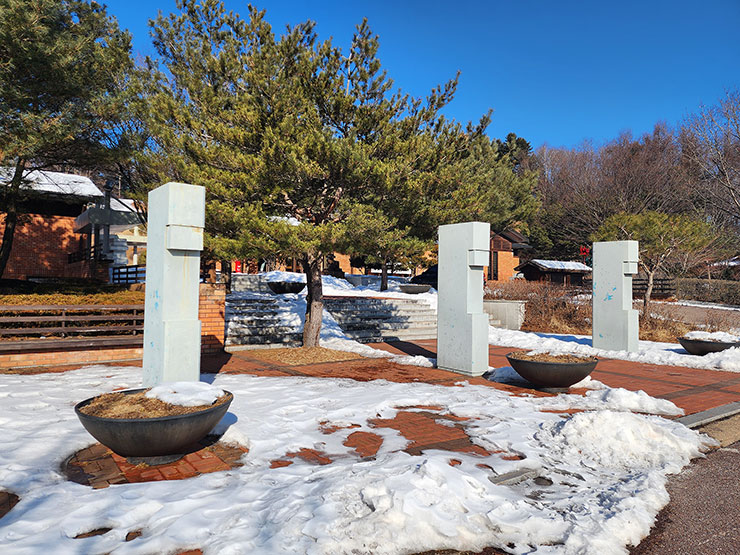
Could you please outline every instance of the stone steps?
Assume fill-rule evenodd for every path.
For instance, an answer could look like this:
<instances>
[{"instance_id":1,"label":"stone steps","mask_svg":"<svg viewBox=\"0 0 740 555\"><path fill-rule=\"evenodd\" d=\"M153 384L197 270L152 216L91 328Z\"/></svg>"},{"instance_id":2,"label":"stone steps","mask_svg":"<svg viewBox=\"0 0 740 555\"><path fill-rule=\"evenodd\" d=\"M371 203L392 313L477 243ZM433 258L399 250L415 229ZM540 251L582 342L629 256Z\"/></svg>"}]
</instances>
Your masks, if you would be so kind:
<instances>
[{"instance_id":1,"label":"stone steps","mask_svg":"<svg viewBox=\"0 0 740 555\"><path fill-rule=\"evenodd\" d=\"M400 340L431 339L436 338L436 311L422 301L407 299L360 297L333 297L325 299L325 307L331 314L348 337L362 343Z\"/></svg>"},{"instance_id":2,"label":"stone steps","mask_svg":"<svg viewBox=\"0 0 740 555\"><path fill-rule=\"evenodd\" d=\"M302 329L298 326L292 325L285 322L283 317L288 314L289 308L281 303L277 298L261 297L244 297L234 296L227 299L225 308L226 326L225 349L229 351L251 348L287 346L300 346L302 341Z\"/></svg>"}]
</instances>

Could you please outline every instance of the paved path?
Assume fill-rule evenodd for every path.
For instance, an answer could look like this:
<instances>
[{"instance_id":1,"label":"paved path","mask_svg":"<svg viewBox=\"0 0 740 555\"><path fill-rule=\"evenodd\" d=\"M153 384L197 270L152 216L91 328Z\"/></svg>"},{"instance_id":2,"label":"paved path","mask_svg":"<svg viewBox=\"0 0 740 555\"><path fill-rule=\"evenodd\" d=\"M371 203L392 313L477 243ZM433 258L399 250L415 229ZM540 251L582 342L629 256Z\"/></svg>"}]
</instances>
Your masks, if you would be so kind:
<instances>
[{"instance_id":1,"label":"paved path","mask_svg":"<svg viewBox=\"0 0 740 555\"><path fill-rule=\"evenodd\" d=\"M592 373L592 377L612 387L621 387L631 390L643 390L652 396L670 400L684 410L687 414L691 414L740 400L740 373L671 366L665 366L610 359L600 359L596 370ZM436 340L425 340L423 341L372 344L373 347L400 354L421 355L436 358ZM490 345L489 350L489 364L495 368L510 365L504 355L518 348Z\"/></svg>"},{"instance_id":2,"label":"paved path","mask_svg":"<svg viewBox=\"0 0 740 555\"><path fill-rule=\"evenodd\" d=\"M703 325L712 324L721 328L740 328L740 309L734 307L718 308L710 306L689 306L676 303L666 302L656 302L651 304L651 313L655 313L693 325ZM642 303L638 303L640 308Z\"/></svg>"},{"instance_id":3,"label":"paved path","mask_svg":"<svg viewBox=\"0 0 740 555\"><path fill-rule=\"evenodd\" d=\"M690 466L669 480L668 489L671 501L659 514L650 535L630 551L631 555L735 555L740 552L740 441L727 447L711 452L706 458L693 461Z\"/></svg>"}]
</instances>

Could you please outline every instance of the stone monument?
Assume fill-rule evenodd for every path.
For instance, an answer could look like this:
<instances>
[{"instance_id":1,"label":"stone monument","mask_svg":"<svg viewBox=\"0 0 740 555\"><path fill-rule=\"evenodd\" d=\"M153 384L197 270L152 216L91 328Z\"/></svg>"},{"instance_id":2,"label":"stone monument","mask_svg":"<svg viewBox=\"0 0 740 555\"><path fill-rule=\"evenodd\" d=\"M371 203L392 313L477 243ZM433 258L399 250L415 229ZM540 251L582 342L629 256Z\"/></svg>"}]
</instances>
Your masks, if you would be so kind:
<instances>
[{"instance_id":1,"label":"stone monument","mask_svg":"<svg viewBox=\"0 0 740 555\"><path fill-rule=\"evenodd\" d=\"M170 182L150 192L148 197L147 256L143 365L143 385L148 388L164 382L185 381L200 381L200 352L201 326L198 317L200 260L200 252L203 247L203 232L205 216L205 188L200 186Z\"/></svg>"},{"instance_id":2,"label":"stone monument","mask_svg":"<svg viewBox=\"0 0 740 555\"><path fill-rule=\"evenodd\" d=\"M488 370L488 316L483 310L484 267L489 264L490 236L490 224L479 221L439 226L438 288L437 366L441 368L472 376L479 376Z\"/></svg>"},{"instance_id":3,"label":"stone monument","mask_svg":"<svg viewBox=\"0 0 740 555\"><path fill-rule=\"evenodd\" d=\"M638 241L614 241L593 243L593 297L592 344L595 348L633 352L638 350L639 330L638 311L632 308L632 275L637 274L639 249Z\"/></svg>"}]
</instances>

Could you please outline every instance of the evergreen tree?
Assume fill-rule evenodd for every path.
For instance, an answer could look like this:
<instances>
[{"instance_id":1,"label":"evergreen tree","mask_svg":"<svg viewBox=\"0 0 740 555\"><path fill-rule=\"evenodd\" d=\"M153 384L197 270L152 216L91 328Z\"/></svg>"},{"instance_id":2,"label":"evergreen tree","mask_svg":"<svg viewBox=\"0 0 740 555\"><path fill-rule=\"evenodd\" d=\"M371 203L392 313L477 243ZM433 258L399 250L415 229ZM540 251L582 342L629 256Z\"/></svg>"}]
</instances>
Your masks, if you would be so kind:
<instances>
[{"instance_id":1,"label":"evergreen tree","mask_svg":"<svg viewBox=\"0 0 740 555\"><path fill-rule=\"evenodd\" d=\"M218 257L279 255L300 259L307 279L307 308L303 339L305 346L317 345L323 310L321 278L322 260L350 238L347 218L360 207L376 207L378 211L364 211L368 218L385 217L391 226L399 225L418 238L432 238L438 224L458 218L468 206L481 214L485 212L478 198L490 185L469 161L477 161L492 144L483 134L490 118L484 115L479 124L464 127L441 116L440 111L455 96L457 78L433 90L425 99L416 99L395 90L377 57L378 41L365 21L358 25L347 55L329 41L319 41L312 22L301 23L277 37L261 12L250 6L248 19L226 11L219 0L179 0L179 13L159 17L152 27L159 60L149 62L154 78L149 94L151 140L148 164L157 171L157 181L172 178L206 186L207 202L206 227L208 248ZM479 163L493 177L492 160Z\"/></svg>"},{"instance_id":2,"label":"evergreen tree","mask_svg":"<svg viewBox=\"0 0 740 555\"><path fill-rule=\"evenodd\" d=\"M686 215L672 215L654 211L648 211L640 214L620 213L609 217L592 237L592 241L635 240L639 241L639 267L647 276L648 281L643 301L643 316L650 318L649 308L655 275L660 272L665 271L680 261L686 255L707 249L719 239L708 223Z\"/></svg>"},{"instance_id":3,"label":"evergreen tree","mask_svg":"<svg viewBox=\"0 0 740 555\"><path fill-rule=\"evenodd\" d=\"M30 171L56 165L91 167L114 162L127 154L127 137L116 130L127 110L122 90L127 71L131 69L130 36L120 30L115 20L107 16L104 6L82 0L0 0L0 166L10 167L10 182L0 190L3 210L6 214L0 257L0 278L4 272L11 250L27 175Z\"/></svg>"}]
</instances>

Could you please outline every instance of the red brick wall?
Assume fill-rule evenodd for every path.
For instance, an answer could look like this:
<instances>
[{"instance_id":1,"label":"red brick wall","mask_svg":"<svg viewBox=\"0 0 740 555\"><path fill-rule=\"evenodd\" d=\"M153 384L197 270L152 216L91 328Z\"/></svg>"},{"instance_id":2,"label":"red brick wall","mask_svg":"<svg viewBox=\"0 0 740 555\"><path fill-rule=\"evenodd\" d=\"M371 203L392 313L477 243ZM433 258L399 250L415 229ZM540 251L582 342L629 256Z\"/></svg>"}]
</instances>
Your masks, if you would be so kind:
<instances>
[{"instance_id":1,"label":"red brick wall","mask_svg":"<svg viewBox=\"0 0 740 555\"><path fill-rule=\"evenodd\" d=\"M208 354L222 351L224 346L225 318L225 287L221 284L210 284L200 283L199 308L199 318L201 322L201 350L202 354Z\"/></svg>"},{"instance_id":2,"label":"red brick wall","mask_svg":"<svg viewBox=\"0 0 740 555\"><path fill-rule=\"evenodd\" d=\"M21 217L21 223L16 228L14 235L13 246L8 264L2 277L10 279L26 279L30 276L55 277L90 277L90 264L86 262L67 264L67 254L77 250L82 236L74 233L74 216L27 214ZM5 214L0 212L0 240L4 232ZM107 269L104 273L107 280Z\"/></svg>"}]
</instances>

